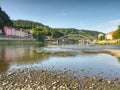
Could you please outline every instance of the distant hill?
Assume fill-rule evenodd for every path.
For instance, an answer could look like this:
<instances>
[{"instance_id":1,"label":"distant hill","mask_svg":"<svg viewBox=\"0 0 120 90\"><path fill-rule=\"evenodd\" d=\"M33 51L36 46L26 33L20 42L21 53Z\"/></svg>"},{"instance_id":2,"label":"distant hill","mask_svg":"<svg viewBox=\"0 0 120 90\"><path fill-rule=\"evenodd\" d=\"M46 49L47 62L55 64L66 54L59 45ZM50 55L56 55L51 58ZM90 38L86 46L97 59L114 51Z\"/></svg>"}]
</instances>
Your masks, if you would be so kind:
<instances>
[{"instance_id":1,"label":"distant hill","mask_svg":"<svg viewBox=\"0 0 120 90\"><path fill-rule=\"evenodd\" d=\"M60 38L60 37L65 38L78 39L82 39L80 38L85 39L96 39L98 35L98 34L102 33L102 32L87 30L80 30L73 28L52 28L41 23L31 21L27 20L12 20L13 24L14 27L28 29L36 29L36 27L38 31L42 31L43 32L45 36L51 36L53 38Z\"/></svg>"},{"instance_id":2,"label":"distant hill","mask_svg":"<svg viewBox=\"0 0 120 90\"><path fill-rule=\"evenodd\" d=\"M101 32L89 30L82 30L71 28L54 28L56 29L52 29L58 31L64 34L65 35L62 37L67 38L73 39L71 38L78 39L97 39L98 34L103 33Z\"/></svg>"},{"instance_id":3,"label":"distant hill","mask_svg":"<svg viewBox=\"0 0 120 90\"><path fill-rule=\"evenodd\" d=\"M18 28L24 28L24 29L32 29L32 28L43 28L43 27L48 27L42 24L37 22L29 21L29 20L12 20L13 24L13 26ZM48 28L49 28L49 27Z\"/></svg>"}]
</instances>

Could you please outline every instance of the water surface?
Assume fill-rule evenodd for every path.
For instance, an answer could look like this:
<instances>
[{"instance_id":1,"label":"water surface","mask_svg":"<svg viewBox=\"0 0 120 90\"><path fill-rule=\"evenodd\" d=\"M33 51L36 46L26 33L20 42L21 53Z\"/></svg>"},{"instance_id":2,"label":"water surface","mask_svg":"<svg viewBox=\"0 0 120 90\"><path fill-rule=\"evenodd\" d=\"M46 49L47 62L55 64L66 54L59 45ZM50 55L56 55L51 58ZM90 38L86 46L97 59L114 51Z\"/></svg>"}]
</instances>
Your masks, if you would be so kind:
<instances>
[{"instance_id":1,"label":"water surface","mask_svg":"<svg viewBox=\"0 0 120 90\"><path fill-rule=\"evenodd\" d=\"M86 75L89 76L93 76L95 75L99 77L103 77L101 76L107 77L114 78L115 76L120 77L120 63L118 58L104 53L84 53L80 51L83 50L93 50L100 49L98 50L105 49L120 49L119 45L114 45L96 46L83 46L67 45L65 46L55 45L50 46L44 47L25 46L0 46L0 72L4 72L13 71L18 69L31 68L37 68L53 70L62 70L66 69L68 70L75 71L77 76L78 75L81 76L81 77ZM73 55L62 56L54 53L58 53L58 52L62 53L62 52L66 53L70 52L75 54ZM50 54L44 52L48 52L53 53L55 54Z\"/></svg>"}]
</instances>

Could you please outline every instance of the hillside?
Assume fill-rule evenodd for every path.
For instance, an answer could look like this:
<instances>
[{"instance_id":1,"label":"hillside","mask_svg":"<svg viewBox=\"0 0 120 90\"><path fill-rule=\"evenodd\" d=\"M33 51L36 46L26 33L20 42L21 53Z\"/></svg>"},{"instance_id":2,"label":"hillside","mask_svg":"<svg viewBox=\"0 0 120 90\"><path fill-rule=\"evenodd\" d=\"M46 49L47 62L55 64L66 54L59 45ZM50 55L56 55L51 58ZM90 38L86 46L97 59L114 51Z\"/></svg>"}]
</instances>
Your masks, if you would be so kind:
<instances>
[{"instance_id":1,"label":"hillside","mask_svg":"<svg viewBox=\"0 0 120 90\"><path fill-rule=\"evenodd\" d=\"M80 38L87 39L93 39L97 38L97 35L102 32L87 30L80 30L72 28L52 28L43 24L40 23L27 20L13 20L13 26L19 28L30 29L28 30L38 31L42 32L45 36L51 36L53 38L58 38L62 37L65 38L80 39Z\"/></svg>"},{"instance_id":2,"label":"hillside","mask_svg":"<svg viewBox=\"0 0 120 90\"><path fill-rule=\"evenodd\" d=\"M57 29L53 29L55 30L63 33L64 34L64 38L68 38L81 39L81 38L84 39L96 39L98 35L99 34L103 32L94 31L90 30L82 30L71 28L55 28Z\"/></svg>"},{"instance_id":3,"label":"hillside","mask_svg":"<svg viewBox=\"0 0 120 90\"><path fill-rule=\"evenodd\" d=\"M20 28L28 29L37 28L35 27L40 28L48 27L49 29L49 27L44 25L40 23L27 20L12 20L14 28L15 27Z\"/></svg>"}]
</instances>

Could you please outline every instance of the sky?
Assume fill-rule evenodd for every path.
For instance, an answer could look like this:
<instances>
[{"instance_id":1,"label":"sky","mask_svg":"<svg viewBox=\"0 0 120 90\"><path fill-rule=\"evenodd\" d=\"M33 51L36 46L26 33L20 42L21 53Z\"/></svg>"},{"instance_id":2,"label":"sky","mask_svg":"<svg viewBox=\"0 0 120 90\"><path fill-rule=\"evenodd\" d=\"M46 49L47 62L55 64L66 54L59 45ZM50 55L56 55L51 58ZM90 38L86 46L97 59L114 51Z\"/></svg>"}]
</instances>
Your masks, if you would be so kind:
<instances>
[{"instance_id":1,"label":"sky","mask_svg":"<svg viewBox=\"0 0 120 90\"><path fill-rule=\"evenodd\" d=\"M53 28L70 28L83 29L100 31L106 33L117 29L118 25L120 25L120 0L0 0L0 5L2 9L3 10L8 14L11 19L16 20L20 19L25 20L29 20L39 22L45 25L47 25Z\"/></svg>"}]
</instances>

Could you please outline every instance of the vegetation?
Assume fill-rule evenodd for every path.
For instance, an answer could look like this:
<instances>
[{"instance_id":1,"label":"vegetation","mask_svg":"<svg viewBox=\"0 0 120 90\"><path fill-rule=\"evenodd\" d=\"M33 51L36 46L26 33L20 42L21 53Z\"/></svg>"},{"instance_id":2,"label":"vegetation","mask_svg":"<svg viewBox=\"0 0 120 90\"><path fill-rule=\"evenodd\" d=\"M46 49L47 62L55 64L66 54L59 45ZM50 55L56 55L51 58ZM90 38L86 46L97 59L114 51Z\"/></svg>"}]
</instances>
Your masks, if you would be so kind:
<instances>
[{"instance_id":1,"label":"vegetation","mask_svg":"<svg viewBox=\"0 0 120 90\"><path fill-rule=\"evenodd\" d=\"M13 22L13 26L17 28L31 29L34 28L43 28L48 29L49 27L44 25L40 23L27 20L12 20Z\"/></svg>"},{"instance_id":2,"label":"vegetation","mask_svg":"<svg viewBox=\"0 0 120 90\"><path fill-rule=\"evenodd\" d=\"M60 32L64 34L63 38L69 38L72 39L70 38L75 39L96 39L98 35L100 32L88 30L80 30L72 28L55 28L57 29L53 29Z\"/></svg>"},{"instance_id":3,"label":"vegetation","mask_svg":"<svg viewBox=\"0 0 120 90\"><path fill-rule=\"evenodd\" d=\"M120 39L120 26L118 26L118 28L113 36L114 39Z\"/></svg>"},{"instance_id":4,"label":"vegetation","mask_svg":"<svg viewBox=\"0 0 120 90\"><path fill-rule=\"evenodd\" d=\"M7 14L3 11L2 10L0 6L0 28L3 29L3 27L7 25L8 26L12 26L12 22Z\"/></svg>"},{"instance_id":5,"label":"vegetation","mask_svg":"<svg viewBox=\"0 0 120 90\"><path fill-rule=\"evenodd\" d=\"M51 36L51 38L58 38L64 35L64 34L58 31L54 30L48 26L44 25L40 23L27 20L13 20L13 27L19 28L23 28L31 31L32 29L32 31L34 35L33 34L34 38L35 38L40 41L45 41L43 40L44 38L45 40L46 36Z\"/></svg>"},{"instance_id":6,"label":"vegetation","mask_svg":"<svg viewBox=\"0 0 120 90\"><path fill-rule=\"evenodd\" d=\"M99 40L105 40L105 35L101 36L100 35Z\"/></svg>"},{"instance_id":7,"label":"vegetation","mask_svg":"<svg viewBox=\"0 0 120 90\"><path fill-rule=\"evenodd\" d=\"M75 39L82 39L80 38L85 39L93 39L97 38L97 35L101 32L86 30L80 30L72 28L52 28L48 26L44 25L40 23L26 20L13 20L13 26L17 28L22 28L26 29L31 30L33 31L34 37L35 38L40 41L44 41L43 39L47 38L47 36L50 36L52 38L65 38L72 39L70 38Z\"/></svg>"},{"instance_id":8,"label":"vegetation","mask_svg":"<svg viewBox=\"0 0 120 90\"><path fill-rule=\"evenodd\" d=\"M33 29L33 37L37 39L39 41L44 42L45 38L45 37L44 33L42 29Z\"/></svg>"}]
</instances>

